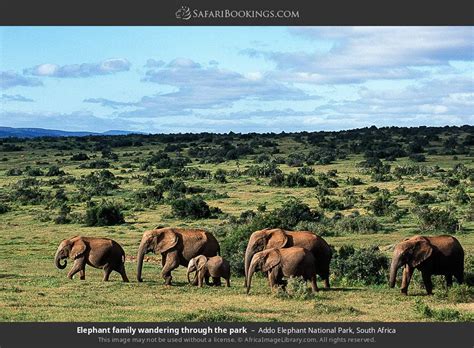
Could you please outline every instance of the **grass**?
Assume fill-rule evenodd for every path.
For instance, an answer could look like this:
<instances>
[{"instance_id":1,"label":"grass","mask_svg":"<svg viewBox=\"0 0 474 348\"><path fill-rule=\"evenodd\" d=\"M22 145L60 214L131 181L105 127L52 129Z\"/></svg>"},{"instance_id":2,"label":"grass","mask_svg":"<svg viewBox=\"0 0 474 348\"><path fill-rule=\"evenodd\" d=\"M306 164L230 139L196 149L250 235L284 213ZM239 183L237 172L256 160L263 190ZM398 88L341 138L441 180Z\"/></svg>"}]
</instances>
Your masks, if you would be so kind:
<instances>
[{"instance_id":1,"label":"grass","mask_svg":"<svg viewBox=\"0 0 474 348\"><path fill-rule=\"evenodd\" d=\"M408 296L401 295L399 289L390 289L388 285L370 286L350 286L333 279L331 290L322 289L318 294L306 296L284 296L271 292L264 277L255 277L250 295L245 294L242 277L232 276L230 288L205 287L200 289L186 284L185 268L181 267L173 272L174 283L172 287L165 286L159 275L161 268L158 256L149 255L154 262L145 263L143 273L144 283L136 283L136 264L130 256L135 256L143 232L158 225L188 227L218 228L223 223L222 219L183 220L172 217L169 203L141 210L133 208L128 201L133 191L144 187L136 177L146 173L136 168L122 173L121 166L132 160L123 153L138 151L136 147L113 149L120 157L109 170L119 177L120 188L106 198L125 205L125 224L115 226L89 227L76 223L60 225L38 219L40 214L52 214L42 205L20 205L8 202L12 209L1 215L0 250L0 321L305 321L473 321L473 303L456 301L471 290L462 289L449 296L441 286L434 289L435 296L427 296L419 282L412 282ZM123 245L127 255L126 270L131 283L121 283L118 273L112 273L110 282L102 282L102 271L87 266L85 280L67 280L66 275L71 263L62 271L55 268L53 261L54 253L61 240L76 235L109 237ZM279 207L290 196L297 197L314 209L319 204L313 188L296 188L272 187L267 184L268 178L234 177L227 176L227 183L217 183L209 179L184 180L187 185L204 187L228 194L229 198L207 199L208 205L218 207L227 214L237 216L248 209L257 210L258 205L265 204L268 211ZM372 182L369 175L360 173L356 164L365 158L358 153L328 165L311 165L318 174L337 169L339 188L334 189L332 195L337 196L347 187L346 177L360 177L364 184L349 187L362 197L355 207L341 212L346 216L355 210L367 215L367 205L376 196L365 193L366 188L373 185L392 191L401 184L410 192L421 191L434 193L441 182L436 178L405 177L402 181ZM25 151L2 153L8 160L0 163L0 194L8 194L11 184L27 176L6 176L4 172L13 167L47 167L56 163L67 173L77 178L95 170L77 168L80 163L69 160L73 153L83 152L100 157L100 153L88 150L59 150L47 147L39 149L26 144ZM324 237L334 247L350 244L358 247L376 245L389 256L394 244L420 231L415 220L410 214L395 223L384 217L377 219L384 227L383 233L371 234L345 234L335 237ZM461 155L454 161L451 156L427 155L427 162L421 165L438 165L449 171L458 162L474 169L472 158ZM243 171L254 163L251 157L217 164L200 164L194 161L190 166L215 172L218 168ZM456 235L469 256L474 252L474 222L463 220L463 233ZM278 147L283 153L294 152L301 144L289 138L280 138ZM146 144L138 149L145 160L148 152L163 148L163 144ZM395 195L399 207L411 207L408 194ZM85 202L69 202L74 212L84 213ZM279 168L286 174L297 170L282 163ZM77 189L73 184L62 185L69 195ZM390 164L394 166L412 162L404 157ZM440 202L432 206L447 206L448 202ZM46 165L34 164L39 160L50 163ZM460 213L468 208L460 206ZM46 181L52 178L38 177Z\"/></svg>"}]
</instances>

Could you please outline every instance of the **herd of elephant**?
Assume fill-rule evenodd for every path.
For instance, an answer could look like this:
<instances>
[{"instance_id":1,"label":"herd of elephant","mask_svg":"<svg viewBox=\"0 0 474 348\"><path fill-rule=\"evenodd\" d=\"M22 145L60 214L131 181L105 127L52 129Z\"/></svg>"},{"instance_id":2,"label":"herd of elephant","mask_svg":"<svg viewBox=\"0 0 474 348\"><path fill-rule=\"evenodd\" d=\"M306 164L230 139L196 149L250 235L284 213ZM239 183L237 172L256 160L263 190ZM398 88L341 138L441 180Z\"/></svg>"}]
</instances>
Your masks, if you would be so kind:
<instances>
[{"instance_id":1,"label":"herd of elephant","mask_svg":"<svg viewBox=\"0 0 474 348\"><path fill-rule=\"evenodd\" d=\"M319 275L328 289L330 285L329 279L332 250L324 239L308 231L288 231L281 229L264 229L255 232L250 236L244 257L245 285L249 294L253 273L259 270L267 274L270 287L274 288L280 286L285 287L286 282L284 278L301 277L306 281L310 281L312 291L317 291L316 275ZM226 286L230 286L230 263L220 256L220 247L216 238L211 233L200 229L158 228L144 232L138 251L137 260L137 281L142 282L142 268L145 254L153 252L162 256L162 275L166 285L171 285L172 279L171 271L182 265L186 267L188 282L200 287L204 284L217 286L221 285L221 278L225 280ZM462 284L464 271L464 251L458 240L448 235L440 236L416 236L406 239L395 246L390 271L390 286L395 287L397 271L403 266L401 292L406 295L414 269L420 270L427 294L432 294L431 275L444 275L448 286L452 285L453 276ZM120 273L124 282L128 282L125 267L125 251L116 241L106 238L98 238L77 236L61 242L55 255L55 263L58 268L65 269L68 257L75 262L67 276L71 279L78 271L81 279L85 279L85 265L103 269L104 273L103 281L107 281L112 271ZM191 281L190 274L195 272L195 276Z\"/></svg>"}]
</instances>

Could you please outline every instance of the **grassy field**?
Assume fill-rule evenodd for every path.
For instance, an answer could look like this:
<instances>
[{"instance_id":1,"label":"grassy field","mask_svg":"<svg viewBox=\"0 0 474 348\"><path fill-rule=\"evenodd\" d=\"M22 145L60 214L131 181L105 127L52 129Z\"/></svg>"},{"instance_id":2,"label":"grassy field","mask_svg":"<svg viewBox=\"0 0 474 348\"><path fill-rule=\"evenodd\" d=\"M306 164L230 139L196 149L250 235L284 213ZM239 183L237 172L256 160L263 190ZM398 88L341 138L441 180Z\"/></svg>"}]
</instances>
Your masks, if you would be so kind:
<instances>
[{"instance_id":1,"label":"grassy field","mask_svg":"<svg viewBox=\"0 0 474 348\"><path fill-rule=\"evenodd\" d=\"M87 208L87 201L75 198L80 186L77 182L50 183L58 176L36 176L45 197L39 204L15 201L12 194L18 181L32 177L27 168L39 168L44 174L53 164L75 179L101 169L79 168L80 164L100 159L104 156L93 145L104 140L47 139L7 142L22 147L13 151L5 147L0 156L0 198L7 211L0 215L0 321L409 321L474 320L474 303L470 300L453 300L443 288L442 277L435 277L435 296L427 296L418 278L413 280L407 296L401 295L399 289L390 289L387 284L364 285L333 277L333 288L310 296L300 297L271 292L264 277L256 277L250 296L246 295L241 276L233 275L230 288L192 287L186 283L185 269L181 267L173 272L174 286L163 286L159 256L150 254L143 271L144 283L136 283L136 265L134 258L143 232L158 225L180 227L200 227L215 231L227 226L231 217L238 218L241 213L264 205L267 212L277 209L291 196L299 199L313 209L319 209L320 202L313 187L291 187L269 186L269 178L246 175L245 170L256 163L256 158L269 150L259 147L255 153L219 163L206 163L195 158L185 166L210 171L213 175L219 168L227 171L226 182L219 182L211 178L183 179L185 184L215 191L214 196L204 197L209 206L220 208L223 213L214 218L198 219L175 217L167 198L161 203L145 207L133 200L133 193L148 186L140 179L148 173L140 164L156 152L165 149L165 143L144 138L142 146L111 147L118 159L104 159L112 165L106 169L116 176L119 187L104 196L93 196L88 199L99 203L104 198L122 205L126 223L113 226L86 226L81 219ZM324 210L329 220L337 213L347 217L357 211L362 215L373 215L370 205L376 195L365 193L368 186L389 190L399 209L407 208L406 213L397 220L383 215L375 217L383 229L375 233L334 233L323 237L337 249L344 245L352 245L358 248L376 245L389 257L394 243L420 232L420 223L411 211L414 205L410 199L412 192L427 192L438 198L428 207L452 210L461 227L456 235L470 258L474 253L474 223L468 214L472 209L472 177L460 180L471 201L464 204L453 203L451 196L458 188L445 187L439 176L409 175L384 181L375 181L369 173L363 172L358 164L366 158L363 152L350 152L343 158L335 158L328 164L312 164L313 177L336 170L335 181L340 185L327 196L333 199L344 199L344 189L350 188L358 199L352 207L335 210ZM126 270L131 283L121 283L119 274L113 273L109 282L101 282L102 271L86 267L86 280L67 280L66 275L72 263L63 271L56 269L53 262L54 253L61 240L76 235L109 237L121 243L127 255ZM438 166L448 172L459 163L472 172L474 168L472 149L463 152L453 155L440 152L424 153L425 161L417 164L405 156L389 162L392 168L405 165ZM293 136L275 139L280 157L285 158L292 153L307 153L312 147ZM62 225L48 219L58 214L58 207L47 204L61 187L69 197L68 202L70 221ZM443 139L450 136L440 131L440 140L434 140L425 148L442 149ZM284 174L296 172L297 168L281 162L278 166ZM71 161L71 155L85 152L90 159L85 161ZM186 155L193 144L182 141L183 148L179 156ZM346 181L350 177L359 177L363 183L353 186ZM18 175L10 175L15 167L23 172ZM237 139L238 143L247 144L249 139ZM152 172L159 173L167 170L154 168ZM468 135L463 133L458 137L460 142ZM176 152L170 152L170 158L177 156Z\"/></svg>"}]
</instances>

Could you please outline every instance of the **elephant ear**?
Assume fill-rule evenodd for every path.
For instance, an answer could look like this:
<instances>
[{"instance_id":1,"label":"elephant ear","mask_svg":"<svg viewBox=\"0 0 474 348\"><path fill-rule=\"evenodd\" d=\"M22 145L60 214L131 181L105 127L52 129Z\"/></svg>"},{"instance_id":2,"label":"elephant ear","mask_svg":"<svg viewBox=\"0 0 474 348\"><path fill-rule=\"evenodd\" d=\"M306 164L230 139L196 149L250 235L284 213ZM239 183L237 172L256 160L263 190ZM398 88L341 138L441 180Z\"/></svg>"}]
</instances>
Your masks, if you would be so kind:
<instances>
[{"instance_id":1,"label":"elephant ear","mask_svg":"<svg viewBox=\"0 0 474 348\"><path fill-rule=\"evenodd\" d=\"M73 242L71 252L71 257L73 260L78 258L82 256L86 249L86 245L82 239L77 239L77 240Z\"/></svg>"},{"instance_id":2,"label":"elephant ear","mask_svg":"<svg viewBox=\"0 0 474 348\"><path fill-rule=\"evenodd\" d=\"M288 240L288 238L285 232L281 229L276 229L269 232L269 233L267 237L267 242L266 247L267 249L272 248L284 248Z\"/></svg>"},{"instance_id":3,"label":"elephant ear","mask_svg":"<svg viewBox=\"0 0 474 348\"><path fill-rule=\"evenodd\" d=\"M414 246L411 261L411 265L412 267L416 267L422 263L424 261L431 256L433 249L429 241L424 238L420 238L419 240L416 240Z\"/></svg>"},{"instance_id":4,"label":"elephant ear","mask_svg":"<svg viewBox=\"0 0 474 348\"><path fill-rule=\"evenodd\" d=\"M167 251L177 245L178 239L178 235L174 232L171 230L167 230L160 233L160 236L157 236L158 240L155 247L155 252L158 253L162 253Z\"/></svg>"},{"instance_id":5,"label":"elephant ear","mask_svg":"<svg viewBox=\"0 0 474 348\"><path fill-rule=\"evenodd\" d=\"M207 259L204 255L199 255L201 256L196 257L195 261L196 263L196 267L198 271L200 271L204 268L207 263L208 260Z\"/></svg>"},{"instance_id":6,"label":"elephant ear","mask_svg":"<svg viewBox=\"0 0 474 348\"><path fill-rule=\"evenodd\" d=\"M269 251L265 257L264 262L262 266L262 270L263 272L267 272L278 265L281 261L281 256L280 252L276 249L272 249L274 250Z\"/></svg>"}]
</instances>

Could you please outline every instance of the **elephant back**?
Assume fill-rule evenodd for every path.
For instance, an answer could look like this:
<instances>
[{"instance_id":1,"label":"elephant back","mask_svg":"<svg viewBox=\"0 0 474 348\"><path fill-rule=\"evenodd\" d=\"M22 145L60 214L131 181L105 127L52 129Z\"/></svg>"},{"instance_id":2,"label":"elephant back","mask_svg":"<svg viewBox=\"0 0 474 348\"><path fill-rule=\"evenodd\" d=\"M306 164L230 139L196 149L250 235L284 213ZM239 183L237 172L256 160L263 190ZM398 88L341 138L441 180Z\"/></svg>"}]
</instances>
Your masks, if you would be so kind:
<instances>
[{"instance_id":1,"label":"elephant back","mask_svg":"<svg viewBox=\"0 0 474 348\"><path fill-rule=\"evenodd\" d=\"M204 230L200 229L174 229L174 231L178 236L178 242L176 246L181 253L183 258L188 261L193 258L199 255L203 255L209 257L218 255L219 250L219 245L215 237L210 233Z\"/></svg>"}]
</instances>

